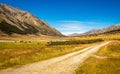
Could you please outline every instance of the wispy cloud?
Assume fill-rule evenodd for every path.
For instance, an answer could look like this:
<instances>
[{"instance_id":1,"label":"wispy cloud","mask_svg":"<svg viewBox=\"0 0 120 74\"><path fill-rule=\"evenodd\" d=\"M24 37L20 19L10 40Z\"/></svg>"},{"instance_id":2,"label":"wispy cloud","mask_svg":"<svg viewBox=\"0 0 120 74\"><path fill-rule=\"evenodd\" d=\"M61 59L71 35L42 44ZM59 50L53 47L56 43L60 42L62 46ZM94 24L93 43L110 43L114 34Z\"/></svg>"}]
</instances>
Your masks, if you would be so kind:
<instances>
[{"instance_id":1,"label":"wispy cloud","mask_svg":"<svg viewBox=\"0 0 120 74\"><path fill-rule=\"evenodd\" d=\"M98 29L103 28L108 25L110 25L110 23L105 23L101 22L103 23L99 22L92 22L86 21L88 22L84 21L86 22L83 21L71 20L60 20L55 23L53 24L55 24L54 27L64 34L66 35L74 33L81 33L94 29Z\"/></svg>"},{"instance_id":2,"label":"wispy cloud","mask_svg":"<svg viewBox=\"0 0 120 74\"><path fill-rule=\"evenodd\" d=\"M72 20L74 21L68 20L64 20L66 21L58 21L58 23L56 25L60 26L56 28L61 31L63 34L67 35L73 33L81 33L85 31L83 31L84 27L80 21L76 21Z\"/></svg>"},{"instance_id":3,"label":"wispy cloud","mask_svg":"<svg viewBox=\"0 0 120 74\"><path fill-rule=\"evenodd\" d=\"M59 24L59 29L62 30L78 30L82 28L82 26L80 24L76 23L65 23L63 24Z\"/></svg>"},{"instance_id":4,"label":"wispy cloud","mask_svg":"<svg viewBox=\"0 0 120 74\"><path fill-rule=\"evenodd\" d=\"M81 21L73 20L61 20L58 22L70 23L77 23Z\"/></svg>"}]
</instances>

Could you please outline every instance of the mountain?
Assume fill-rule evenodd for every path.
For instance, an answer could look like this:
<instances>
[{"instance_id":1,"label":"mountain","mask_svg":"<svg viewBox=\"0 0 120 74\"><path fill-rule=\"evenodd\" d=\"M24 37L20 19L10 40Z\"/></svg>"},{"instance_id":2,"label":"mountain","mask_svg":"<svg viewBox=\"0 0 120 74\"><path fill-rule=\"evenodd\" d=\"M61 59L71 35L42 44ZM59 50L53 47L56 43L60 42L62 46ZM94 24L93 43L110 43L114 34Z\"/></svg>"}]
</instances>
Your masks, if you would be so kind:
<instances>
[{"instance_id":1,"label":"mountain","mask_svg":"<svg viewBox=\"0 0 120 74\"><path fill-rule=\"evenodd\" d=\"M79 36L81 34L77 33L72 33L74 34L70 34L67 36Z\"/></svg>"},{"instance_id":2,"label":"mountain","mask_svg":"<svg viewBox=\"0 0 120 74\"><path fill-rule=\"evenodd\" d=\"M25 35L29 34L40 35L55 36L63 36L61 33L54 28L50 27L45 21L39 19L35 16L28 12L20 10L21 9L11 7L11 6L4 4L0 4L0 34L5 34L9 35L16 34Z\"/></svg>"},{"instance_id":3,"label":"mountain","mask_svg":"<svg viewBox=\"0 0 120 74\"><path fill-rule=\"evenodd\" d=\"M74 33L74 36L79 36L88 35L92 35L105 34L116 33L120 33L120 24L116 24L118 25L113 25L106 28L101 29L97 30L93 30L86 32L82 34L77 34L75 35Z\"/></svg>"},{"instance_id":4,"label":"mountain","mask_svg":"<svg viewBox=\"0 0 120 74\"><path fill-rule=\"evenodd\" d=\"M83 35L96 35L100 34L113 33L120 32L120 24L116 24L118 25L114 25L103 29L97 30L92 30L82 34Z\"/></svg>"}]
</instances>

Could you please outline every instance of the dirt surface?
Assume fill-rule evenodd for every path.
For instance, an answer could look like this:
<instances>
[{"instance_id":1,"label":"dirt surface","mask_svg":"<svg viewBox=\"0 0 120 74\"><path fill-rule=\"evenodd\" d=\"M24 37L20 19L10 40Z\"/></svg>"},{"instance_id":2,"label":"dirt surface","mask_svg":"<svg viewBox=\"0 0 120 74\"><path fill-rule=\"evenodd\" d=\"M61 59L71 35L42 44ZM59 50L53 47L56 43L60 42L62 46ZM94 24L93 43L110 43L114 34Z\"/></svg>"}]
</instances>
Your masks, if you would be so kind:
<instances>
[{"instance_id":1,"label":"dirt surface","mask_svg":"<svg viewBox=\"0 0 120 74\"><path fill-rule=\"evenodd\" d=\"M3 70L0 71L0 74L74 74L75 69L84 61L95 52L99 50L102 46L104 46L110 42L105 42L100 44L99 44L86 48L82 50L81 50L71 53L58 57L42 61L31 64L25 65L21 67L17 68L11 68Z\"/></svg>"}]
</instances>

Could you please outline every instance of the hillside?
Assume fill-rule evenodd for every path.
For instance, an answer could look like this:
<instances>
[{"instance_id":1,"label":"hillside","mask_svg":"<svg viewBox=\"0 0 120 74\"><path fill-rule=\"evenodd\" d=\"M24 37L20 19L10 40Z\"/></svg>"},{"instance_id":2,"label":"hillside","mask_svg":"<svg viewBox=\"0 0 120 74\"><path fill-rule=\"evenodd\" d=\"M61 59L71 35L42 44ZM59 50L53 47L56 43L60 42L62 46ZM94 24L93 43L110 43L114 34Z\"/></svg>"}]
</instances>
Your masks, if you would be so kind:
<instances>
[{"instance_id":1,"label":"hillside","mask_svg":"<svg viewBox=\"0 0 120 74\"><path fill-rule=\"evenodd\" d=\"M97 30L92 30L83 34L84 35L93 35L102 34L110 33L114 33L118 32L116 33L120 32L120 24L116 24L118 25L114 25L103 29Z\"/></svg>"},{"instance_id":2,"label":"hillside","mask_svg":"<svg viewBox=\"0 0 120 74\"><path fill-rule=\"evenodd\" d=\"M91 30L82 34L75 33L68 36L78 36L89 35L93 35L106 34L116 33L120 33L120 24L116 24L118 25L113 25L106 28L101 29L97 30Z\"/></svg>"},{"instance_id":3,"label":"hillside","mask_svg":"<svg viewBox=\"0 0 120 74\"><path fill-rule=\"evenodd\" d=\"M28 12L20 10L21 9L11 7L11 6L4 4L0 4L0 36L4 35L4 34L12 36L10 35L15 34L25 35L29 34L38 35L55 36L63 36L61 33L54 28L50 27L47 23L42 20L40 20L35 16Z\"/></svg>"}]
</instances>

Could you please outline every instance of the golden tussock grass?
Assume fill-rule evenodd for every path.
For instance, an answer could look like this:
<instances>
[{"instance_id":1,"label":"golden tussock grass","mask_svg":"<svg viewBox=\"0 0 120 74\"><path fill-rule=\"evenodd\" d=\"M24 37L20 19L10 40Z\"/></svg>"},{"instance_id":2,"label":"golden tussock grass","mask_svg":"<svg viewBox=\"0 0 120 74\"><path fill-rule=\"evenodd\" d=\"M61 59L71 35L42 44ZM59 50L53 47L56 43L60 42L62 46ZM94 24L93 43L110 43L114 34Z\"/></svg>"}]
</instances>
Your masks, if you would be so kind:
<instances>
[{"instance_id":1,"label":"golden tussock grass","mask_svg":"<svg viewBox=\"0 0 120 74\"><path fill-rule=\"evenodd\" d=\"M91 45L92 44L87 44L71 45L61 45L53 46L49 46L45 45L48 43L46 42L32 42L28 43L24 42L20 43L21 42L0 42L0 69L3 69L11 67L16 67L30 63L36 62L42 60L48 59L50 58L59 56L65 54L75 51L79 50ZM80 47L79 48L75 49L76 47Z\"/></svg>"},{"instance_id":2,"label":"golden tussock grass","mask_svg":"<svg viewBox=\"0 0 120 74\"><path fill-rule=\"evenodd\" d=\"M93 54L99 56L99 58L94 57L92 57L92 56L85 61L82 66L81 66L76 70L76 74L120 74L120 41L114 41L109 44L100 49L97 53ZM101 57L106 57L104 58L100 58Z\"/></svg>"}]
</instances>

